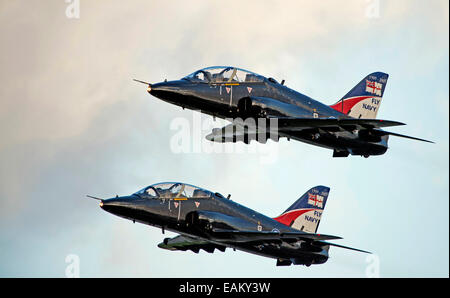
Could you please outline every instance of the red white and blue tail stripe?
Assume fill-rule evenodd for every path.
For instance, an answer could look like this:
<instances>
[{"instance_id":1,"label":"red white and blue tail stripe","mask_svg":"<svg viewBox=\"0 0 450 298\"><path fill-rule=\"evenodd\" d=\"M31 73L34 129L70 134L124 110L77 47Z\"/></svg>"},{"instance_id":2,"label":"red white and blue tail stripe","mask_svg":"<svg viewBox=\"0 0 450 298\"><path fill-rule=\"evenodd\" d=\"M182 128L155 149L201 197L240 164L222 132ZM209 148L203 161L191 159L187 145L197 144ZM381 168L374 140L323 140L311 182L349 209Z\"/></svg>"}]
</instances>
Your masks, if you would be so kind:
<instances>
[{"instance_id":1,"label":"red white and blue tail stripe","mask_svg":"<svg viewBox=\"0 0 450 298\"><path fill-rule=\"evenodd\" d=\"M316 186L308 191L302 196L291 206L279 216L273 219L286 225L299 230L311 233L316 233L327 200L330 188L323 186Z\"/></svg>"},{"instance_id":2,"label":"red white and blue tail stripe","mask_svg":"<svg viewBox=\"0 0 450 298\"><path fill-rule=\"evenodd\" d=\"M335 104L330 106L332 108L351 117L367 119L375 119L378 112L388 79L388 74L380 72L375 72L367 76L358 84L352 89L339 101Z\"/></svg>"}]
</instances>

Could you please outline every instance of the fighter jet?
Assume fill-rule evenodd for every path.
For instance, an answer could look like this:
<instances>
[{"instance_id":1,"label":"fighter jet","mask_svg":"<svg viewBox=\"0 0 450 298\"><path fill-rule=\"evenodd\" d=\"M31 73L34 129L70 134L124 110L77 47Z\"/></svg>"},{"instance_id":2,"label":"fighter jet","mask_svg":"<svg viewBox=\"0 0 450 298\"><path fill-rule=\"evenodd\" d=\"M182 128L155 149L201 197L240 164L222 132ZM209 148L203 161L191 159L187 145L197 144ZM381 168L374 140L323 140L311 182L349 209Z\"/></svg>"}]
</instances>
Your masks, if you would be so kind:
<instances>
[{"instance_id":1,"label":"fighter jet","mask_svg":"<svg viewBox=\"0 0 450 298\"><path fill-rule=\"evenodd\" d=\"M173 238L166 238L157 247L174 251L185 251L190 250L196 253L201 249L212 254L216 249L223 252L227 247L270 258L276 259L276 266L323 264L327 261L330 246L338 247L367 253L369 252L336 244L328 241L343 238L335 236L316 234L325 207L330 189L324 186L317 186L310 189L280 215L274 218L268 217L231 200L230 195L226 198L219 193L215 193L192 185L177 182L155 183L131 195L107 199L93 198L101 200L100 207L104 210L118 216L137 222L161 228L163 233L167 230L181 234Z\"/></svg>"},{"instance_id":2,"label":"fighter jet","mask_svg":"<svg viewBox=\"0 0 450 298\"><path fill-rule=\"evenodd\" d=\"M380 72L371 73L332 106L324 104L285 86L283 79L280 83L273 79L239 68L228 66L203 68L181 79L153 84L138 80L134 81L146 84L148 93L166 102L224 119L230 120L231 124L221 128L214 129L206 138L211 141L220 142L233 142L242 141L248 144L253 140L264 143L269 139L276 141L283 137L334 150L333 157L346 157L351 154L367 157L374 155L382 155L387 151L389 135L433 143L429 141L383 130L381 128L404 125L400 122L376 119L388 79L388 74Z\"/></svg>"}]
</instances>

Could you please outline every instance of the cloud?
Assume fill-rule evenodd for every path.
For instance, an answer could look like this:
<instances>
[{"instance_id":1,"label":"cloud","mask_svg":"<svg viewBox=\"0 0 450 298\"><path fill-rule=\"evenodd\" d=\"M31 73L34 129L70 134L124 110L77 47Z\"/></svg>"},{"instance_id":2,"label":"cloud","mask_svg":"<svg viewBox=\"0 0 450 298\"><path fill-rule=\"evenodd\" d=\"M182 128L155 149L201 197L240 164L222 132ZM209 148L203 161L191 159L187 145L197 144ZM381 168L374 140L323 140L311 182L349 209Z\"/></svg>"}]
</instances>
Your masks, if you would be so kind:
<instances>
[{"instance_id":1,"label":"cloud","mask_svg":"<svg viewBox=\"0 0 450 298\"><path fill-rule=\"evenodd\" d=\"M389 167L402 151L411 158L422 158L421 166L427 162L426 152L414 152L406 144L394 152L392 158L371 161L349 160L329 160L330 151L298 143L281 141L278 150L281 154L276 164L261 165L256 154L173 154L170 150L170 120L177 117L192 119L192 113L159 101L145 93L145 87L130 81L135 77L153 82L179 78L201 67L226 64L235 65L270 76L287 79L288 86L330 103L350 89L354 81L375 68L388 68L401 90L392 89L391 97L415 98L404 90L415 80L423 80L422 94L449 84L439 85L441 74L449 69L435 67L448 60L448 1L433 1L426 5L419 1L381 1L380 19L367 19L367 1L299 1L284 2L270 1L229 1L225 4L215 1L174 2L168 1L135 1L125 7L121 1L80 1L80 19L69 19L65 17L66 2L58 0L44 2L18 0L0 3L1 66L0 113L0 232L12 241L2 243L2 264L17 258L16 251L26 253L26 239L37 245L28 265L35 274L58 275L62 266L45 248L51 247L62 257L73 248L83 251L83 260L94 260L97 253L111 244L115 247L87 269L94 275L126 268L126 260L116 258L123 253L118 234L127 234L128 228L114 224L103 240L101 231L115 221L99 210L97 204L83 197L87 194L105 197L130 193L148 184L166 180L184 181L232 195L236 201L272 216L278 215L314 183L331 185L333 197L329 207L336 211L328 213L322 227L339 233L349 224L344 215L348 211L341 202L352 204L361 215L361 226L369 226L374 216L363 212L373 205L359 201L365 180L355 176L355 169L378 169L375 177L381 179L386 171L377 167L381 164ZM433 151L432 163L436 174L432 176L438 191L449 189L435 176L449 171L437 162L449 150L447 145ZM430 114L441 114L442 98L448 98L448 90L439 89L438 95L430 97ZM402 100L391 100L384 104L383 116L402 116ZM237 262L251 257L240 253L216 258L201 257L202 261ZM127 251L140 244L141 230L128 237ZM195 264L198 256L177 256L173 260ZM157 261L149 260L138 271L126 271L146 276L146 264L158 266ZM26 269L3 269L2 276L14 271L19 277ZM145 244L155 245L160 236L155 233ZM154 257L168 257L168 253L154 249ZM338 274L340 267L328 267L329 275ZM345 235L356 235L358 230L347 229ZM148 256L144 246L136 256ZM411 106L409 117L420 116ZM434 119L433 125L441 128L441 119ZM14 240L13 233L21 234L23 240ZM439 130L433 130L433 136L440 137ZM398 183L402 185L410 183L403 178ZM429 181L425 179L419 186L425 187ZM37 267L48 263L46 271ZM448 123L448 112L442 116ZM324 275L318 268L315 274Z\"/></svg>"}]
</instances>

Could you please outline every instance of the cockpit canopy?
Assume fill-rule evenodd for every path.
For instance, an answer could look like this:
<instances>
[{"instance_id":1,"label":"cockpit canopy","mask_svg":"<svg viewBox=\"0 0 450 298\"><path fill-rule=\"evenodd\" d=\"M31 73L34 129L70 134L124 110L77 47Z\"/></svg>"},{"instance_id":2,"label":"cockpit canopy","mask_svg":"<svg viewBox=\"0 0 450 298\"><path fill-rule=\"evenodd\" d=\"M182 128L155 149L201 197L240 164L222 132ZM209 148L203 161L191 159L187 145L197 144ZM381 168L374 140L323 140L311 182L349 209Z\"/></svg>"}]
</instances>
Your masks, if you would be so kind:
<instances>
[{"instance_id":1,"label":"cockpit canopy","mask_svg":"<svg viewBox=\"0 0 450 298\"><path fill-rule=\"evenodd\" d=\"M215 66L211 67L208 67L197 71L183 78L183 79L188 80L193 82L216 83L231 83L254 82L263 82L265 78L262 76L252 72L243 69L227 66Z\"/></svg>"},{"instance_id":2,"label":"cockpit canopy","mask_svg":"<svg viewBox=\"0 0 450 298\"><path fill-rule=\"evenodd\" d=\"M164 182L151 185L142 189L134 194L142 197L159 198L164 199L187 198L211 198L214 194L207 190L191 185L182 183L174 182Z\"/></svg>"}]
</instances>

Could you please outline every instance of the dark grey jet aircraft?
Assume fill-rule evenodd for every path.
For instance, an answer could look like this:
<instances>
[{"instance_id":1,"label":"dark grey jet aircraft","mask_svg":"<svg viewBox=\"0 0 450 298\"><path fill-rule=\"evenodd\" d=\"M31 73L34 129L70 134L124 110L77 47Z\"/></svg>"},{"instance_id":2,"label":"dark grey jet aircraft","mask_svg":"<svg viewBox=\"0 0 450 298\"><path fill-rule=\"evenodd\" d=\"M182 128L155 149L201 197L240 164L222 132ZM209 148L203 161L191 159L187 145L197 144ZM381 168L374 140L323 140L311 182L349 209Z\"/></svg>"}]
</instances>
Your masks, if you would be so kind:
<instances>
[{"instance_id":1,"label":"dark grey jet aircraft","mask_svg":"<svg viewBox=\"0 0 450 298\"><path fill-rule=\"evenodd\" d=\"M342 238L335 236L316 234L323 213L329 192L329 187L318 186L311 189L302 196L291 206L278 217L271 218L243 206L220 194L187 184L181 183L159 183L147 187L129 196L101 200L100 204L101 208L113 214L130 220L157 227L180 234L173 238L167 238L157 246L164 249L185 251L190 250L196 253L201 249L211 253L216 249L223 251L228 247L271 258L277 259L277 266L321 264L327 262L330 245L362 252L366 251L338 245L327 241Z\"/></svg>"},{"instance_id":2,"label":"dark grey jet aircraft","mask_svg":"<svg viewBox=\"0 0 450 298\"><path fill-rule=\"evenodd\" d=\"M283 80L280 84L274 78L268 78L236 67L209 67L197 71L179 80L151 84L143 81L137 81L148 85L147 91L152 95L167 102L186 108L200 111L213 116L231 120L231 124L220 129L216 128L206 138L211 141L220 142L232 142L241 141L248 143L253 140L263 143L269 138L277 142L281 136L334 150L333 157L346 157L350 154L367 157L384 154L388 148L388 139L390 135L428 142L425 140L383 130L381 128L404 125L400 122L375 119L377 114L388 79L388 75L381 72L372 73L366 77L335 104L328 106L285 86Z\"/></svg>"}]
</instances>

